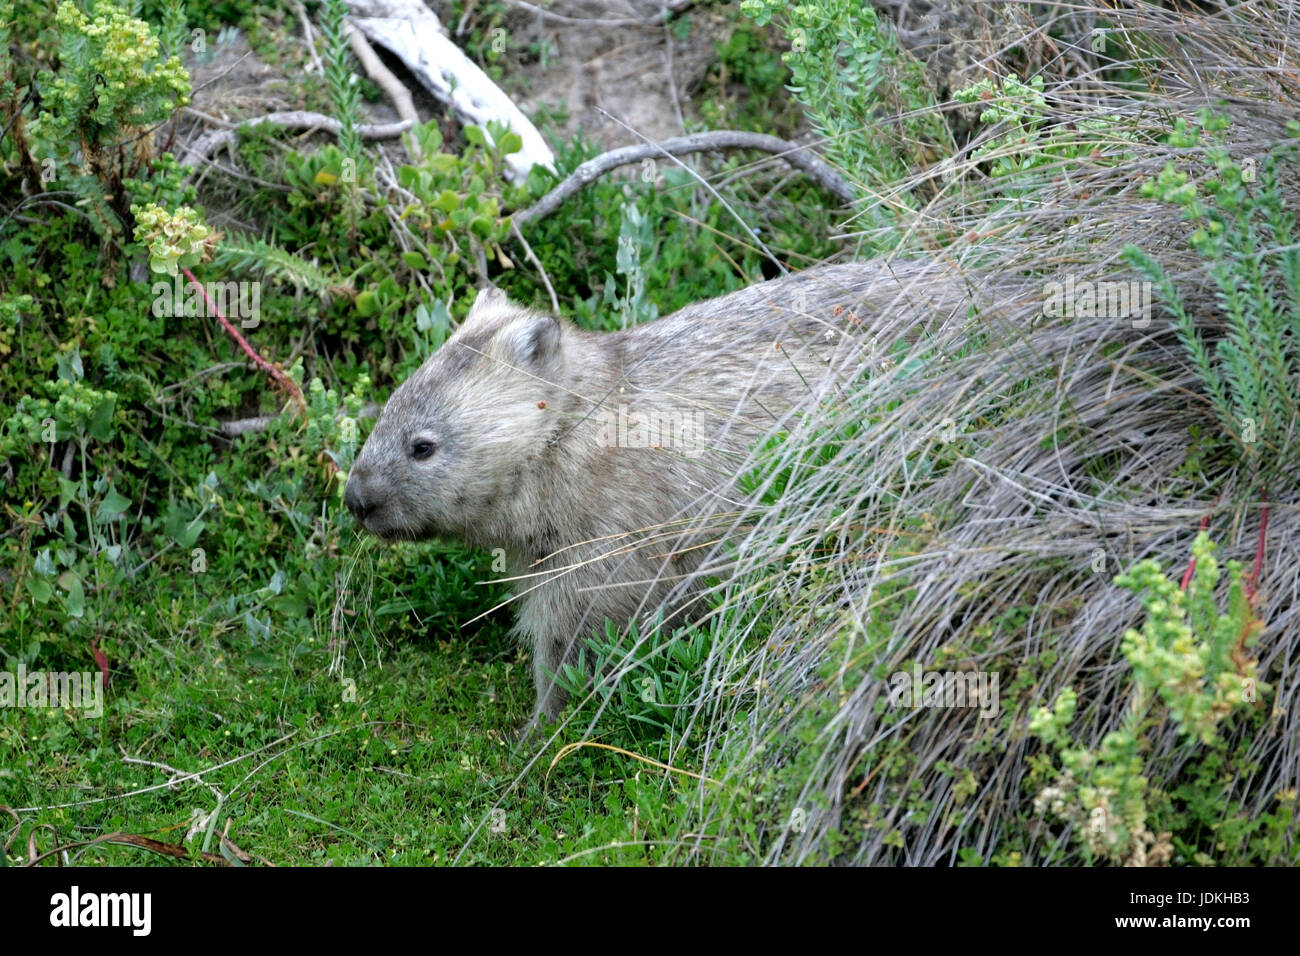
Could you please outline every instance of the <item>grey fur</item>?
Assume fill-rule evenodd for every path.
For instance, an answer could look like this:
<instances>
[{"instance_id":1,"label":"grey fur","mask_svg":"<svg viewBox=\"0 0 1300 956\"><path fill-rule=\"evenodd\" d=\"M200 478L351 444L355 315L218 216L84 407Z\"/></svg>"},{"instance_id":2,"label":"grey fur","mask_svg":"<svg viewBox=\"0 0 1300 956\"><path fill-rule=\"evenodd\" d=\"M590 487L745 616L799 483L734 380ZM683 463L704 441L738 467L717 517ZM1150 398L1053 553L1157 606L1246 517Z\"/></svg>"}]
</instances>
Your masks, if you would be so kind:
<instances>
[{"instance_id":1,"label":"grey fur","mask_svg":"<svg viewBox=\"0 0 1300 956\"><path fill-rule=\"evenodd\" d=\"M872 370L885 356L875 343L923 334L929 324L964 319L972 297L961 277L931 261L829 265L687 307L655 322L615 333L587 333L562 320L512 304L501 293L481 292L463 326L391 396L350 473L344 500L368 530L387 539L458 538L476 547L504 549L518 598L517 634L531 646L539 715L555 717L565 702L551 680L576 642L610 620L620 626L664 607L670 618L687 607L709 539L701 523L711 515L738 510L734 482L756 442L813 403L834 399L837 386ZM411 456L416 441L437 444L424 461ZM668 428L635 428L638 422L656 421Z\"/></svg>"}]
</instances>

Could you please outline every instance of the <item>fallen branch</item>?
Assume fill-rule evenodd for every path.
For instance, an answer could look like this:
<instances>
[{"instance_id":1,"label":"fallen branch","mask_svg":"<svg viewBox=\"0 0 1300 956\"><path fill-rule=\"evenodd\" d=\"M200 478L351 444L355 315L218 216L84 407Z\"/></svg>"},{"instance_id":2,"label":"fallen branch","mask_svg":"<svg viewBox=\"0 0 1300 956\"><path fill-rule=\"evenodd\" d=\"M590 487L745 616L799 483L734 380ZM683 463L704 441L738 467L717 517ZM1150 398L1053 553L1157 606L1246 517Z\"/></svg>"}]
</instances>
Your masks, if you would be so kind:
<instances>
[{"instance_id":1,"label":"fallen branch","mask_svg":"<svg viewBox=\"0 0 1300 956\"><path fill-rule=\"evenodd\" d=\"M269 123L293 130L321 130L337 136L341 129L340 121L323 114L307 111L284 111L266 114L236 123L205 117L208 121L223 124L228 128L207 132L191 145L181 144L181 148L187 154L180 164L190 169L192 175L201 163L210 159L211 155L221 148L235 145L238 141L238 128L242 126L254 127ZM395 139L414 125L409 119L397 123L362 125L357 130L363 140Z\"/></svg>"},{"instance_id":2,"label":"fallen branch","mask_svg":"<svg viewBox=\"0 0 1300 956\"><path fill-rule=\"evenodd\" d=\"M707 151L737 149L753 149L773 154L804 173L846 205L854 202L857 197L854 188L828 165L811 153L810 147L801 145L769 135L739 131L711 131L670 139L662 142L633 145L612 150L583 163L562 182L531 207L514 214L514 221L521 224L542 219L551 214L568 198L613 169L666 155L675 156Z\"/></svg>"},{"instance_id":3,"label":"fallen branch","mask_svg":"<svg viewBox=\"0 0 1300 956\"><path fill-rule=\"evenodd\" d=\"M223 436L229 438L234 438L245 434L262 432L280 417L267 415L222 422L220 424L220 431Z\"/></svg>"},{"instance_id":4,"label":"fallen branch","mask_svg":"<svg viewBox=\"0 0 1300 956\"><path fill-rule=\"evenodd\" d=\"M691 9L695 4L695 0L676 0L663 4L658 14L645 17L605 18L585 18L566 16L521 0L505 0L509 5L527 11L552 22L584 27L599 26L648 26L667 23Z\"/></svg>"},{"instance_id":5,"label":"fallen branch","mask_svg":"<svg viewBox=\"0 0 1300 956\"><path fill-rule=\"evenodd\" d=\"M372 42L382 45L398 57L425 88L441 101L450 105L463 123L485 128L490 121L502 122L519 136L522 144L520 150L505 157L506 170L513 181L522 183L535 165L554 170L553 153L538 130L506 94L445 35L440 20L419 0L348 0L353 22Z\"/></svg>"}]
</instances>

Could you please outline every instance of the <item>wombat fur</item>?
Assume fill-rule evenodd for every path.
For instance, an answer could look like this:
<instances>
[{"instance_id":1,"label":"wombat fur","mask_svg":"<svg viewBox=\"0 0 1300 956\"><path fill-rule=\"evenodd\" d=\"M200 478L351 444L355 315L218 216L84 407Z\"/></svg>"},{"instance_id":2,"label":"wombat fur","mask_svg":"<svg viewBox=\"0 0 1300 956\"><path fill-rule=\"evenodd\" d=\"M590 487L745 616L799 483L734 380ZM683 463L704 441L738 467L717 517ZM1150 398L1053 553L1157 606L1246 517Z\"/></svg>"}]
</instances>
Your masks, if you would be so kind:
<instances>
[{"instance_id":1,"label":"wombat fur","mask_svg":"<svg viewBox=\"0 0 1300 956\"><path fill-rule=\"evenodd\" d=\"M938 322L964 318L971 299L962 278L931 261L865 262L820 267L696 304L651 323L616 332L588 332L549 315L511 303L498 291L481 292L462 326L393 393L349 473L344 502L366 529L385 539L457 538L479 548L504 550L517 599L517 633L531 648L539 717L555 718L566 701L551 679L575 645L611 620L620 627L663 609L669 618L690 606L694 573L717 534L700 529L704 518L740 508L735 480L756 442L857 377L879 368L884 344Z\"/></svg>"}]
</instances>

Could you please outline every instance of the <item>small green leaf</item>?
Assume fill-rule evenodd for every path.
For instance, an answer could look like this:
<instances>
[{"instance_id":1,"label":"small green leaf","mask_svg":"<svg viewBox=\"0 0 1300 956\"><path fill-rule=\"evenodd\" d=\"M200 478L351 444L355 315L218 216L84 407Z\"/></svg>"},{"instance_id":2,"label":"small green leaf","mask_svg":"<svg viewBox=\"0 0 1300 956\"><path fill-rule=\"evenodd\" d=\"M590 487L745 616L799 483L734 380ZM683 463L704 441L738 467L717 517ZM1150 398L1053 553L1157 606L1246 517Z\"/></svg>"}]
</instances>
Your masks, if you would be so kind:
<instances>
[{"instance_id":1,"label":"small green leaf","mask_svg":"<svg viewBox=\"0 0 1300 956\"><path fill-rule=\"evenodd\" d=\"M438 210L449 213L459 208L461 204L460 197L454 192L450 190L444 190L431 205Z\"/></svg>"},{"instance_id":2,"label":"small green leaf","mask_svg":"<svg viewBox=\"0 0 1300 956\"><path fill-rule=\"evenodd\" d=\"M95 518L97 522L101 522L114 519L128 509L131 504L130 500L121 494L114 488L110 487L108 492L97 511Z\"/></svg>"},{"instance_id":3,"label":"small green leaf","mask_svg":"<svg viewBox=\"0 0 1300 956\"><path fill-rule=\"evenodd\" d=\"M429 163L430 167L436 172L445 173L450 172L456 169L460 161L458 157L452 154L444 153L438 153L430 158Z\"/></svg>"},{"instance_id":4,"label":"small green leaf","mask_svg":"<svg viewBox=\"0 0 1300 956\"><path fill-rule=\"evenodd\" d=\"M97 404L90 418L86 432L93 438L100 442L108 441L112 436L111 424L115 407L115 403L113 397L108 397Z\"/></svg>"},{"instance_id":5,"label":"small green leaf","mask_svg":"<svg viewBox=\"0 0 1300 956\"><path fill-rule=\"evenodd\" d=\"M47 604L53 595L53 590L49 582L42 578L30 575L25 578L26 586L33 600L40 604Z\"/></svg>"},{"instance_id":6,"label":"small green leaf","mask_svg":"<svg viewBox=\"0 0 1300 956\"><path fill-rule=\"evenodd\" d=\"M254 639L264 638L269 636L270 632L269 624L262 621L253 615L251 610L245 613L244 621L247 634ZM251 656L245 660L251 661Z\"/></svg>"},{"instance_id":7,"label":"small green leaf","mask_svg":"<svg viewBox=\"0 0 1300 956\"><path fill-rule=\"evenodd\" d=\"M182 533L178 538L178 542L183 548L188 549L192 548L197 541L205 527L205 521L198 520L186 525Z\"/></svg>"},{"instance_id":8,"label":"small green leaf","mask_svg":"<svg viewBox=\"0 0 1300 956\"><path fill-rule=\"evenodd\" d=\"M522 150L522 139L515 131L510 131L500 138L499 148L502 155L508 155Z\"/></svg>"},{"instance_id":9,"label":"small green leaf","mask_svg":"<svg viewBox=\"0 0 1300 956\"><path fill-rule=\"evenodd\" d=\"M75 618L81 618L84 614L85 602L83 589L80 577L73 571L67 571L58 578L58 585L68 593L65 602L66 611L69 616Z\"/></svg>"}]
</instances>

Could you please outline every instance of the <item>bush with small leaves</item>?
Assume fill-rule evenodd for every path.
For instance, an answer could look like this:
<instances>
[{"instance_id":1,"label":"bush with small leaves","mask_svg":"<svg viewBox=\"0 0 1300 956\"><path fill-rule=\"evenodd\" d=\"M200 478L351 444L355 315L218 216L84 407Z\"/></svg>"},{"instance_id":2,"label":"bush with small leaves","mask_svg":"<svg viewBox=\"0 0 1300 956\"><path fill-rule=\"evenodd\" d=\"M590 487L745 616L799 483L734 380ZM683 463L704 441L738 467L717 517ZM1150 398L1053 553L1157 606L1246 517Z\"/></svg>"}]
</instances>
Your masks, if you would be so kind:
<instances>
[{"instance_id":1,"label":"bush with small leaves","mask_svg":"<svg viewBox=\"0 0 1300 956\"><path fill-rule=\"evenodd\" d=\"M1060 763L1049 772L1052 778L1035 796L1034 808L1071 824L1086 855L1128 865L1152 865L1169 861L1173 854L1171 838L1183 835L1149 829L1148 775L1143 754L1150 750L1149 731L1164 720L1159 704L1173 721L1179 735L1217 751L1225 746L1216 729L1235 712L1252 709L1270 688L1257 679L1258 662L1249 653L1263 627L1247 598L1240 563L1231 561L1227 612L1219 613L1214 594L1220 575L1211 540L1202 531L1192 545L1196 567L1186 592L1162 573L1159 563L1147 558L1116 578L1116 583L1139 593L1147 615L1142 628L1125 631L1120 650L1132 670L1132 689L1120 728L1105 735L1096 751L1076 744L1069 732L1079 698L1071 687L1061 691L1052 707L1039 707L1029 721L1029 730L1054 752Z\"/></svg>"}]
</instances>

